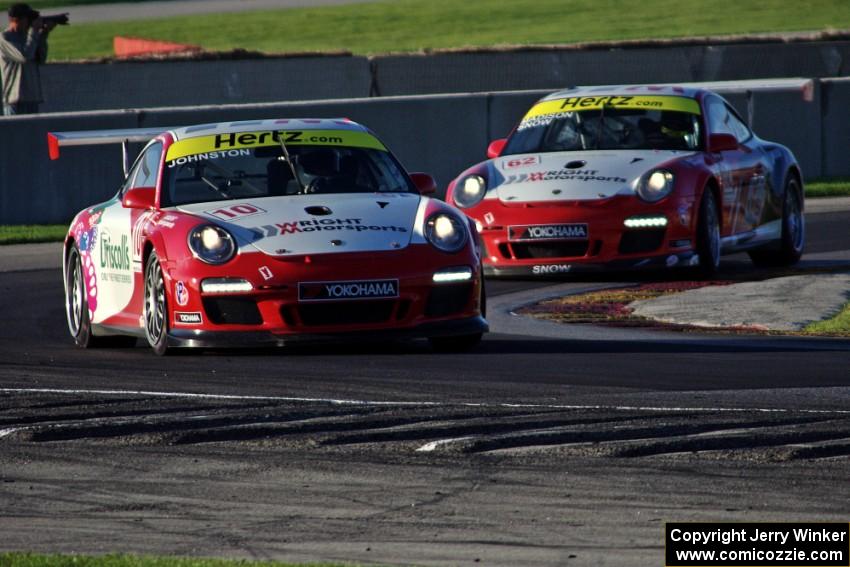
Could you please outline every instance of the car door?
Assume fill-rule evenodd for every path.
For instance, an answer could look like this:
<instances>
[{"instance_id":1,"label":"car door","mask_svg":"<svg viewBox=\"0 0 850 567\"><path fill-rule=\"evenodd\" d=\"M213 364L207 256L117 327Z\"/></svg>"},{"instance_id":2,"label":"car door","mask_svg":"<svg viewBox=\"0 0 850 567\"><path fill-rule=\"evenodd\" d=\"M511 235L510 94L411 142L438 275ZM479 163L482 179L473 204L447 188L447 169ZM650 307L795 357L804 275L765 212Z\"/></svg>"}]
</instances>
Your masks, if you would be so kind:
<instances>
[{"instance_id":1,"label":"car door","mask_svg":"<svg viewBox=\"0 0 850 567\"><path fill-rule=\"evenodd\" d=\"M738 140L739 144L737 149L718 152L716 166L719 170L720 188L723 200L722 209L724 245L725 250L745 246L748 240L755 236L754 230L760 223L767 199L766 175L763 153L758 141L744 122L726 101L716 95L709 95L706 101L706 108L709 132L715 134L731 134Z\"/></svg>"},{"instance_id":2,"label":"car door","mask_svg":"<svg viewBox=\"0 0 850 567\"><path fill-rule=\"evenodd\" d=\"M98 242L93 256L98 282L98 310L93 323L123 327L139 327L139 309L128 309L135 296L139 296L142 282L141 250L136 238L151 215L150 211L126 208L122 204L123 197L129 189L140 187L152 187L156 185L162 154L162 142L156 141L148 145L137 159L116 197L107 203L103 211L99 227Z\"/></svg>"}]
</instances>

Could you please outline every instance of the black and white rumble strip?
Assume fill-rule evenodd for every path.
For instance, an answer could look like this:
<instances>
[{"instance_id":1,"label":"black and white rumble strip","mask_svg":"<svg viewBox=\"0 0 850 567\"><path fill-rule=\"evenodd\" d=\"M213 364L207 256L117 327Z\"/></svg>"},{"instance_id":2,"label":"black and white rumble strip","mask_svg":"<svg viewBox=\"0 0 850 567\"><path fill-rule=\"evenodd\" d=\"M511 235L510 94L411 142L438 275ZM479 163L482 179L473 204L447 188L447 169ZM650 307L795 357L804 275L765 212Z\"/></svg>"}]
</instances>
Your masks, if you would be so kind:
<instances>
[{"instance_id":1,"label":"black and white rumble strip","mask_svg":"<svg viewBox=\"0 0 850 567\"><path fill-rule=\"evenodd\" d=\"M509 226L508 229L509 239L512 241L545 240L586 239L588 236L588 224L579 223L567 224L531 225Z\"/></svg>"},{"instance_id":2,"label":"black and white rumble strip","mask_svg":"<svg viewBox=\"0 0 850 567\"><path fill-rule=\"evenodd\" d=\"M396 298L399 294L399 283L397 279L389 279L385 280L336 281L326 282L300 282L298 287L299 301L327 301L384 298Z\"/></svg>"}]
</instances>

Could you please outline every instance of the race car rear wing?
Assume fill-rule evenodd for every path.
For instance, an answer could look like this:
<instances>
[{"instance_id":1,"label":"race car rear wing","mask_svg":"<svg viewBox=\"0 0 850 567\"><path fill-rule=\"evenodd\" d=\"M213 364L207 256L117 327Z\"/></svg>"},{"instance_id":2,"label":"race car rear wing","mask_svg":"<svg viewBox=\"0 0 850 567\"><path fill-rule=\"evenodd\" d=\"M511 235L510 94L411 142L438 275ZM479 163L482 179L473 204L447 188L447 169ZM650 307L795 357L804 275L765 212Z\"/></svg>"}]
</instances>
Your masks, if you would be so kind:
<instances>
[{"instance_id":1,"label":"race car rear wing","mask_svg":"<svg viewBox=\"0 0 850 567\"><path fill-rule=\"evenodd\" d=\"M814 99L814 80L805 78L788 78L786 79L762 79L692 83L678 84L681 86L706 89L721 94L745 94L747 101L747 114L748 126L752 128L755 108L753 94L768 92L774 93L785 92L791 93L800 92L803 101L811 103Z\"/></svg>"},{"instance_id":2,"label":"race car rear wing","mask_svg":"<svg viewBox=\"0 0 850 567\"><path fill-rule=\"evenodd\" d=\"M130 160L127 145L131 142L145 142L173 128L156 127L152 128L120 129L59 132L48 132L47 137L50 160L58 160L60 153L60 147L67 146L81 146L115 144L120 143L122 147L122 160L125 177L129 172Z\"/></svg>"}]
</instances>

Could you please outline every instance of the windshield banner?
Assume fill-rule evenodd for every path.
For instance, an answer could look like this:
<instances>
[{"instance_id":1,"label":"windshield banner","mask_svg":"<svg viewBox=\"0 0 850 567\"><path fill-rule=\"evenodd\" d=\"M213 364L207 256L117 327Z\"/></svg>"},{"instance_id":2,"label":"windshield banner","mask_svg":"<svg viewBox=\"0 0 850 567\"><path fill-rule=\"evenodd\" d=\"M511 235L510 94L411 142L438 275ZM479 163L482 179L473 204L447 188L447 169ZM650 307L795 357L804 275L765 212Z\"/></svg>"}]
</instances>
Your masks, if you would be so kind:
<instances>
[{"instance_id":1,"label":"windshield banner","mask_svg":"<svg viewBox=\"0 0 850 567\"><path fill-rule=\"evenodd\" d=\"M358 131L332 130L287 130L283 131L245 132L223 133L182 140L172 143L167 152L166 161L169 162L192 155L203 154L230 155L223 153L233 150L280 145L281 139L288 146L292 145L357 147L387 151L384 145L369 133Z\"/></svg>"},{"instance_id":2,"label":"windshield banner","mask_svg":"<svg viewBox=\"0 0 850 567\"><path fill-rule=\"evenodd\" d=\"M523 121L540 116L561 114L571 112L591 110L599 110L603 108L674 111L685 112L700 115L699 103L695 100L690 98L674 96L630 96L606 95L604 96L579 96L541 102L534 106L524 117Z\"/></svg>"}]
</instances>

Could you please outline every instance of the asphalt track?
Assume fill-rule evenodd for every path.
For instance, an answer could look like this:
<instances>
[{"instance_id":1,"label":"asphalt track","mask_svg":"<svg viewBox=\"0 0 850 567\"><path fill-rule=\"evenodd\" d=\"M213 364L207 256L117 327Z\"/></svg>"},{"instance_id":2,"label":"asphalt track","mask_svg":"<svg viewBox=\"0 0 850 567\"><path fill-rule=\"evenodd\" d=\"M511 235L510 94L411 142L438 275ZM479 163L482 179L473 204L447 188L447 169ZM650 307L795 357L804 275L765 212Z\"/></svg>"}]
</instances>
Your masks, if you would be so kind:
<instances>
[{"instance_id":1,"label":"asphalt track","mask_svg":"<svg viewBox=\"0 0 850 567\"><path fill-rule=\"evenodd\" d=\"M664 521L761 521L820 520L847 521L848 499L844 493L850 458L850 342L838 340L666 333L592 327L574 328L560 335L506 313L517 303L552 293L611 285L637 276L620 274L582 281L489 281L494 330L473 353L436 355L423 343L350 345L262 351L213 351L159 359L146 348L83 351L73 347L65 332L60 273L54 268L0 273L0 305L7 324L0 327L0 526L4 549L95 552L125 551L306 560L344 560L401 564L572 565L662 565L661 536ZM810 255L826 259L850 249L849 212L833 211L808 216ZM746 275L753 268L734 257L724 263L721 277Z\"/></svg>"}]
</instances>

